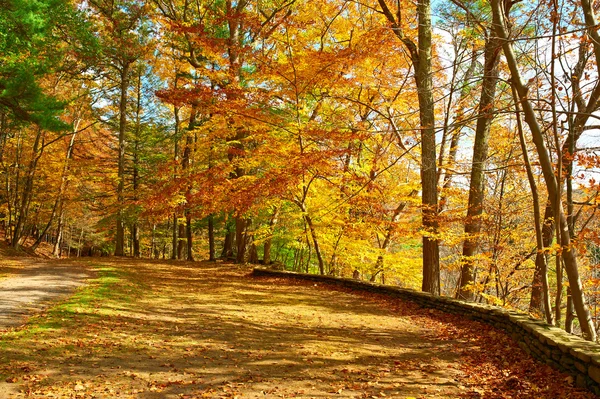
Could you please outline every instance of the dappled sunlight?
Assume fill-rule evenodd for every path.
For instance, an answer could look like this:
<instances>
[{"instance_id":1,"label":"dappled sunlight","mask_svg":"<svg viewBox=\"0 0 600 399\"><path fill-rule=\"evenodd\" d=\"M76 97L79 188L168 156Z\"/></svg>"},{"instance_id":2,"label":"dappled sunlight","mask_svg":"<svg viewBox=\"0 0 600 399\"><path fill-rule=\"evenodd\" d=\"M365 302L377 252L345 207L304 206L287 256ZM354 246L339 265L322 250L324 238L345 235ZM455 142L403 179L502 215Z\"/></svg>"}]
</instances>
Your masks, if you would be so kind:
<instances>
[{"instance_id":1,"label":"dappled sunlight","mask_svg":"<svg viewBox=\"0 0 600 399\"><path fill-rule=\"evenodd\" d=\"M461 355L456 346L469 344L438 336L427 323L434 323L414 305L315 285L250 277L248 268L204 263L151 262L98 259L98 277L71 299L30 320L26 327L7 332L1 336L0 347L4 356L0 362L0 397L15 398L33 396L116 398L183 398L300 397L306 398L417 397L439 398L468 397L475 391L464 384ZM480 350L478 342L473 342L470 349Z\"/></svg>"}]
</instances>

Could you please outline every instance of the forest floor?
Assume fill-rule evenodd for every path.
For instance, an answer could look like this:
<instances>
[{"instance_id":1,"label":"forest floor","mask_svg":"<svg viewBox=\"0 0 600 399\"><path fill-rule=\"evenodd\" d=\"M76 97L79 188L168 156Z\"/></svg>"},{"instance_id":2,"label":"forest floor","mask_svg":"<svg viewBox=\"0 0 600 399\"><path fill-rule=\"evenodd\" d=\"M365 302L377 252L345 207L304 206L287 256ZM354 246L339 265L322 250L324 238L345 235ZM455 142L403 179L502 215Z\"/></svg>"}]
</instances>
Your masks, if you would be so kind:
<instances>
[{"instance_id":1,"label":"forest floor","mask_svg":"<svg viewBox=\"0 0 600 399\"><path fill-rule=\"evenodd\" d=\"M503 333L489 326L432 310L424 310L411 303L312 283L252 277L251 268L221 263L193 263L105 258L77 261L40 260L46 267L69 268L80 277L93 268L94 276L70 297L30 317L25 324L0 330L0 398L294 398L594 398L592 394L572 387L570 377L556 372L528 357ZM12 277L4 278L3 284L19 278L30 265L10 266L4 258L0 263L0 274L8 268ZM57 281L51 278L46 286L51 286Z\"/></svg>"}]
</instances>

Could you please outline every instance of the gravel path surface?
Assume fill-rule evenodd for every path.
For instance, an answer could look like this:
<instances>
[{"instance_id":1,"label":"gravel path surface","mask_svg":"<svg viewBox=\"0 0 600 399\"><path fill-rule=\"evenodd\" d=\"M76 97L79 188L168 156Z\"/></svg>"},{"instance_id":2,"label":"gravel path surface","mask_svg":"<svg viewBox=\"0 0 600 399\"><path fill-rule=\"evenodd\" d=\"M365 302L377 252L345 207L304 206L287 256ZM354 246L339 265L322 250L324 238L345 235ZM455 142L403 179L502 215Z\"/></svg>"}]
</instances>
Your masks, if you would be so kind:
<instances>
[{"instance_id":1,"label":"gravel path surface","mask_svg":"<svg viewBox=\"0 0 600 399\"><path fill-rule=\"evenodd\" d=\"M24 266L16 275L0 280L0 331L16 327L24 323L25 319L29 316L44 309L49 301L59 299L71 293L77 288L85 284L86 280L92 276L92 272L86 269L79 264L35 259L18 260Z\"/></svg>"}]
</instances>

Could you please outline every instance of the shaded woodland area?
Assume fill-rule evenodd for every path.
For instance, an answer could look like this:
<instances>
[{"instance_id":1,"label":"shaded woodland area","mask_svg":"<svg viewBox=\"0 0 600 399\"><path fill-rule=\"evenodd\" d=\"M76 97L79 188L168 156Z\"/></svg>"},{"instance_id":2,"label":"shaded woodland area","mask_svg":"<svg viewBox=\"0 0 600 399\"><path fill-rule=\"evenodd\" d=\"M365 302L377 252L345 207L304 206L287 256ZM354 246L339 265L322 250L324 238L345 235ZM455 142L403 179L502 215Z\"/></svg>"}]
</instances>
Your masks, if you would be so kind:
<instances>
[{"instance_id":1,"label":"shaded woodland area","mask_svg":"<svg viewBox=\"0 0 600 399\"><path fill-rule=\"evenodd\" d=\"M291 270L359 278L528 311L589 340L596 340L599 312L598 168L600 160L598 120L600 46L596 8L589 0L510 1L420 0L416 3L386 0L186 0L120 1L5 0L0 8L0 208L5 239L13 246L51 252L56 257L106 255L195 260L229 259L239 263L264 263Z\"/></svg>"}]
</instances>

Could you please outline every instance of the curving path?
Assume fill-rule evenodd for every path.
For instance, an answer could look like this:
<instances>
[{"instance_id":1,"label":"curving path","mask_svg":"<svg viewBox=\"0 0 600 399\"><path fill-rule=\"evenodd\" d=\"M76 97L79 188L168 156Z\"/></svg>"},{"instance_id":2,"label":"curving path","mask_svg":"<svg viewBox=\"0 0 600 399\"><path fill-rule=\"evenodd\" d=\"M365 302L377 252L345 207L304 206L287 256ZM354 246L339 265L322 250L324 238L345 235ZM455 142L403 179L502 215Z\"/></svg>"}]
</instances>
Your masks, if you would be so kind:
<instances>
[{"instance_id":1,"label":"curving path","mask_svg":"<svg viewBox=\"0 0 600 399\"><path fill-rule=\"evenodd\" d=\"M94 260L101 280L110 276L110 284L90 284L93 299L78 302L69 312L48 312L31 334L0 334L0 398L188 399L300 398L309 399L465 398L512 399L591 399L594 395L572 387L573 381L528 357L509 337L489 326L382 296L339 289L325 285L273 278L258 278L249 274L250 269L231 264L102 258ZM61 261L34 266L29 264L20 276L0 283L4 311L19 319L26 313L15 310L30 307L32 303L66 293L85 281L86 267ZM30 298L28 303L7 303L21 296Z\"/></svg>"},{"instance_id":2,"label":"curving path","mask_svg":"<svg viewBox=\"0 0 600 399\"><path fill-rule=\"evenodd\" d=\"M0 280L0 331L16 327L22 324L27 317L44 309L49 301L59 299L66 296L79 287L85 284L86 280L92 276L92 272L78 264L67 262L40 261L39 259L25 259L17 261L23 266L16 275Z\"/></svg>"}]
</instances>

